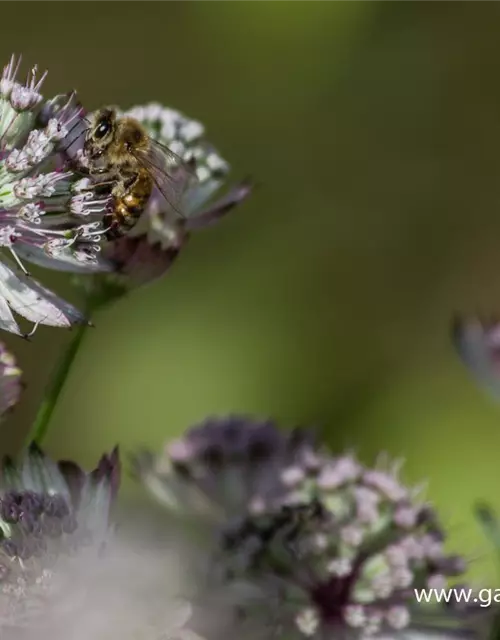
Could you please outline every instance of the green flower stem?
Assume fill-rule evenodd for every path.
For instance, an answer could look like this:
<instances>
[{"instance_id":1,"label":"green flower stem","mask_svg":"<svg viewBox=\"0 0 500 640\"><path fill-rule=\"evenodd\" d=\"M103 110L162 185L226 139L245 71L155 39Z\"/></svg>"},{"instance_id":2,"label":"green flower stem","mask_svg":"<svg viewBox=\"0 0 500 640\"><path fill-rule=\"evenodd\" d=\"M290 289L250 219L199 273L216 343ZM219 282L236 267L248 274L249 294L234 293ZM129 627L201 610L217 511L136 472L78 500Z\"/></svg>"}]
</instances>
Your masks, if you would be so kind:
<instances>
[{"instance_id":1,"label":"green flower stem","mask_svg":"<svg viewBox=\"0 0 500 640\"><path fill-rule=\"evenodd\" d=\"M46 390L43 400L28 436L27 444L34 442L40 446L48 430L50 421L70 370L80 347L84 336L89 325L85 323L76 327L76 330L70 343L59 362Z\"/></svg>"},{"instance_id":2,"label":"green flower stem","mask_svg":"<svg viewBox=\"0 0 500 640\"><path fill-rule=\"evenodd\" d=\"M40 445L45 437L58 400L75 358L78 352L87 329L90 325L85 323L76 327L73 337L56 368L47 388L42 402L28 436L27 445L34 443ZM118 281L114 281L106 276L95 275L90 277L75 277L74 284L82 289L84 294L84 306L86 318L91 318L94 312L104 307L125 294L127 290L125 286Z\"/></svg>"}]
</instances>

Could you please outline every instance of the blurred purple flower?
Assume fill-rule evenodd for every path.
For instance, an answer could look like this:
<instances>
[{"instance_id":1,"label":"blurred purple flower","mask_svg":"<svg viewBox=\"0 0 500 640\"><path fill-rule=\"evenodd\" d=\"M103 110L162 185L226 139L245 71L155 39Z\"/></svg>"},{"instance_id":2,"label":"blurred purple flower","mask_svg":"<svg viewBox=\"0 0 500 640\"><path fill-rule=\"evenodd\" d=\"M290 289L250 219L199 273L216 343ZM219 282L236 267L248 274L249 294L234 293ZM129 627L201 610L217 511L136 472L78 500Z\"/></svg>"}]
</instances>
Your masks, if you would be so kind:
<instances>
[{"instance_id":1,"label":"blurred purple flower","mask_svg":"<svg viewBox=\"0 0 500 640\"><path fill-rule=\"evenodd\" d=\"M320 464L314 435L310 430L296 429L289 432L280 430L272 420L260 420L249 417L235 415L221 418L209 418L186 431L182 437L166 445L164 450L158 457L144 450L132 457L135 474L162 503L185 512L225 519L236 514L264 510L271 498L279 498L287 489L281 476L284 469L295 468L305 474Z\"/></svg>"},{"instance_id":2,"label":"blurred purple flower","mask_svg":"<svg viewBox=\"0 0 500 640\"><path fill-rule=\"evenodd\" d=\"M19 400L22 390L22 374L20 369L17 365L15 358L6 348L1 342L0 345L0 417L9 411L13 409Z\"/></svg>"},{"instance_id":3,"label":"blurred purple flower","mask_svg":"<svg viewBox=\"0 0 500 640\"><path fill-rule=\"evenodd\" d=\"M109 526L110 511L117 494L120 481L120 462L117 448L101 457L96 468L88 473L74 462L66 460L54 462L43 453L36 444L32 444L19 463L15 463L11 458L5 457L3 464L1 482L5 495L17 496L24 502L26 495L34 500L34 513L30 514L27 506L26 518L30 519L38 514L37 500L48 505L52 500L59 504L61 517L70 519L75 540L82 534L88 541L89 537L98 545L106 538ZM31 544L29 538L24 535L26 544ZM60 527L61 531L66 530L63 522ZM11 547L12 539L8 538Z\"/></svg>"},{"instance_id":4,"label":"blurred purple flower","mask_svg":"<svg viewBox=\"0 0 500 640\"><path fill-rule=\"evenodd\" d=\"M500 400L500 323L494 320L484 321L476 317L464 318L458 317L453 320L452 333L453 342L462 361L480 386L496 398Z\"/></svg>"},{"instance_id":5,"label":"blurred purple flower","mask_svg":"<svg viewBox=\"0 0 500 640\"><path fill-rule=\"evenodd\" d=\"M183 437L167 446L159 457L142 453L133 459L137 475L158 499L175 511L216 516L206 534L219 540L206 590L192 623L196 632L205 637L233 637L234 633L260 638L309 636L316 638L355 639L371 636L402 639L419 630L437 638L441 632L451 637L466 631L456 612L416 603L413 588L445 588L448 578L461 575L467 569L463 558L446 554L444 547L445 535L432 508L419 500L417 491L404 485L398 477L398 465L366 468L350 454L335 458L318 446L309 431L281 432L272 421L259 421L246 417L212 418L186 432Z\"/></svg>"}]
</instances>

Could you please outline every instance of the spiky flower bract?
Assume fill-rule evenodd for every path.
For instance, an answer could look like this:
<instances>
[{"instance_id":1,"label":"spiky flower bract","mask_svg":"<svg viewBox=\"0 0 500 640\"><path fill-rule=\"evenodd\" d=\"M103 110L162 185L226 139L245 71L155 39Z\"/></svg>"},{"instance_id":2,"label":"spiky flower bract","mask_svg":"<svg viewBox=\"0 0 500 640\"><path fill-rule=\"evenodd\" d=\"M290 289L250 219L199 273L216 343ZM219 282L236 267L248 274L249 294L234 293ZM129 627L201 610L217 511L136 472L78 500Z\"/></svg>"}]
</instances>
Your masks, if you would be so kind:
<instances>
[{"instance_id":1,"label":"spiky flower bract","mask_svg":"<svg viewBox=\"0 0 500 640\"><path fill-rule=\"evenodd\" d=\"M44 287L28 274L24 262L29 261L48 268L84 273L107 270L112 267L100 256L101 240L103 232L103 216L109 204L109 194L100 194L93 181L77 173L67 164L63 150L66 139L75 123L80 118L81 110L74 93L45 102L40 91L46 74L39 76L35 66L24 83L17 81L20 60L13 56L4 69L0 81L0 246L3 250L0 265L0 327L19 335L23 333L14 317L13 311L34 323L65 327L86 321L80 312Z\"/></svg>"},{"instance_id":2,"label":"spiky flower bract","mask_svg":"<svg viewBox=\"0 0 500 640\"><path fill-rule=\"evenodd\" d=\"M397 466L385 464L375 468L367 468L351 455L335 457L317 445L308 431L283 432L271 421L259 421L246 417L213 418L187 431L183 437L168 446L162 455L140 454L134 458L136 473L156 496L171 507L213 516L211 533L219 542L208 584L206 606L200 606L196 630L206 637L230 637L237 631L251 638L257 631L260 638L310 636L315 638L349 640L372 636L405 638L408 630L451 634L464 631L459 620L441 607L417 605L413 589L444 587L450 577L460 576L466 569L463 558L447 554L444 547L445 535L434 510L399 480Z\"/></svg>"}]
</instances>

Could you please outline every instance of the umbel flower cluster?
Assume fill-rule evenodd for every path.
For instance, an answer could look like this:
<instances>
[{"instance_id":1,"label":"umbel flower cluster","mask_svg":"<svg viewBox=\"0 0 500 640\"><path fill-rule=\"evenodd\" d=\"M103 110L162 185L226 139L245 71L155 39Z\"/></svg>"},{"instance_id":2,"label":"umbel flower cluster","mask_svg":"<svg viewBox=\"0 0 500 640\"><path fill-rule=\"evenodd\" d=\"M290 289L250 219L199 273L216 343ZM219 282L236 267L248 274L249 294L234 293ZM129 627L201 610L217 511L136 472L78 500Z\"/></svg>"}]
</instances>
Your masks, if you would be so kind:
<instances>
[{"instance_id":1,"label":"umbel flower cluster","mask_svg":"<svg viewBox=\"0 0 500 640\"><path fill-rule=\"evenodd\" d=\"M109 214L113 209L112 186L82 170L85 162L77 163L90 121L74 92L47 100L42 97L41 90L46 75L33 68L24 82L19 79L19 60L13 56L4 69L0 82L0 246L4 249L0 267L0 328L24 336L12 313L17 313L33 323L64 327L88 321L80 311L58 297L30 276L25 265L26 261L48 268L83 274L122 273L133 283L145 283L166 271L193 230L209 226L249 195L250 187L246 182L236 187L220 200L207 207L207 202L223 183L230 167L203 138L203 126L177 112L155 104L135 108L126 114L138 119L153 138L169 145L182 161L191 163L196 178L182 196L182 217L174 215L159 190L155 188L140 226L131 237L123 237L114 242L106 242L105 234L109 227Z\"/></svg>"},{"instance_id":2,"label":"umbel flower cluster","mask_svg":"<svg viewBox=\"0 0 500 640\"><path fill-rule=\"evenodd\" d=\"M19 60L13 57L4 69L0 82L0 241L5 255L0 263L0 327L21 335L19 326L13 316L13 311L34 323L66 327L85 320L81 313L46 289L29 275L22 261L26 260L52 268L85 271L104 268L99 259L102 218L108 204L107 198L99 195L88 180L65 167L58 149L81 112L73 94L57 99L62 104L53 117L48 117L50 104L44 101L40 92L46 74L39 77L36 66L31 70L25 82L18 82Z\"/></svg>"},{"instance_id":3,"label":"umbel flower cluster","mask_svg":"<svg viewBox=\"0 0 500 640\"><path fill-rule=\"evenodd\" d=\"M214 565L205 602L198 614L196 630L209 637L229 637L245 628L251 638L259 619L259 637L361 638L381 635L393 637L410 629L438 633L464 631L455 615L441 607L418 607L413 589L446 587L448 578L462 575L467 568L464 559L444 551L445 534L433 509L400 481L395 464L368 469L351 455L336 457L319 447L309 431L281 432L271 420L260 421L242 416L208 420L190 429L180 440L170 443L159 457L143 452L134 458L136 473L163 504L198 516L211 524L215 542Z\"/></svg>"}]
</instances>

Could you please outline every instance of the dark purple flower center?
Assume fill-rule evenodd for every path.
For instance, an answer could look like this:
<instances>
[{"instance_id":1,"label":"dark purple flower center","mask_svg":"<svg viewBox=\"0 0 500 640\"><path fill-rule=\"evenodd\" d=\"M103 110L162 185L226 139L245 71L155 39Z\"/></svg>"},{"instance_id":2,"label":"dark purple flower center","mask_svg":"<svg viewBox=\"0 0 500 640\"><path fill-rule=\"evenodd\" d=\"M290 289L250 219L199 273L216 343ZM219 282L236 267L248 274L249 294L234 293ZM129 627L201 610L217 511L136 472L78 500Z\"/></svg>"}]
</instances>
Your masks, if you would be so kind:
<instances>
[{"instance_id":1,"label":"dark purple flower center","mask_svg":"<svg viewBox=\"0 0 500 640\"><path fill-rule=\"evenodd\" d=\"M343 615L345 607L351 603L351 595L353 587L357 577L354 571L347 576L343 577L333 577L323 583L316 585L310 593L311 600L315 605L322 621L329 624L339 624L343 622Z\"/></svg>"}]
</instances>

